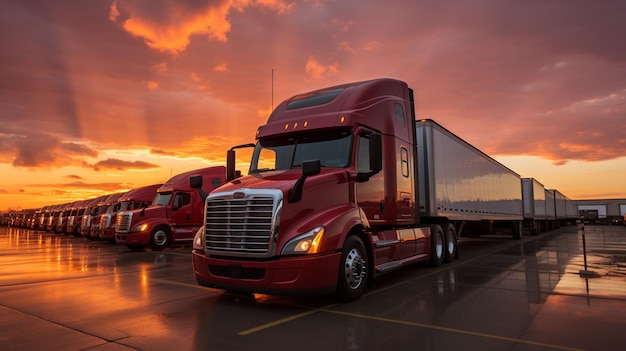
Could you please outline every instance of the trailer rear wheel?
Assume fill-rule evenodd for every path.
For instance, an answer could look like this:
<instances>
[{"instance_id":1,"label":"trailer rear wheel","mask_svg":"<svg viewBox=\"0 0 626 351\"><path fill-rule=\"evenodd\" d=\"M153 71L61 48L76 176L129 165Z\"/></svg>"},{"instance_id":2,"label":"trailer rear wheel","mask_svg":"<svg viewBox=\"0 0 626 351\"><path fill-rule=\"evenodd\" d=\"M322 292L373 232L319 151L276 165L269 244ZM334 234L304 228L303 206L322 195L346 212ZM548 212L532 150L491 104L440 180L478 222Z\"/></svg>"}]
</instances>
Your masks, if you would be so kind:
<instances>
[{"instance_id":1,"label":"trailer rear wheel","mask_svg":"<svg viewBox=\"0 0 626 351\"><path fill-rule=\"evenodd\" d=\"M337 294L340 300L346 302L355 300L363 294L366 288L368 279L368 254L362 241L357 235L352 235L347 237L342 249L342 253L341 257L337 283Z\"/></svg>"},{"instance_id":2,"label":"trailer rear wheel","mask_svg":"<svg viewBox=\"0 0 626 351\"><path fill-rule=\"evenodd\" d=\"M457 235L456 230L453 224L449 222L444 224L445 248L446 248L445 253L444 262L449 262L453 261L456 257L457 253Z\"/></svg>"},{"instance_id":3,"label":"trailer rear wheel","mask_svg":"<svg viewBox=\"0 0 626 351\"><path fill-rule=\"evenodd\" d=\"M150 241L151 248L156 251L163 250L171 244L171 234L168 228L163 226L159 226L152 231Z\"/></svg>"},{"instance_id":4,"label":"trailer rear wheel","mask_svg":"<svg viewBox=\"0 0 626 351\"><path fill-rule=\"evenodd\" d=\"M444 234L443 230L441 226L437 224L438 225L431 225L431 238L430 247L431 247L429 264L434 267L440 267L444 261L445 255L445 248L444 250L445 243Z\"/></svg>"}]
</instances>

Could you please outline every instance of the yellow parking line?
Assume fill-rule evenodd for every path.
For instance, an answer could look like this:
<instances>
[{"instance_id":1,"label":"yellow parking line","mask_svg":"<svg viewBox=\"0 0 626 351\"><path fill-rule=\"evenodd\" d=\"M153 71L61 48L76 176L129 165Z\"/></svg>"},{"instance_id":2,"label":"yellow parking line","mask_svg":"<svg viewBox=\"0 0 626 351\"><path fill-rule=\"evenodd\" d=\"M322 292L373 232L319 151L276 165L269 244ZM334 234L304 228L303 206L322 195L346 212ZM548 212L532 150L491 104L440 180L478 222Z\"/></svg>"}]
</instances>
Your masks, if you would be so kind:
<instances>
[{"instance_id":1,"label":"yellow parking line","mask_svg":"<svg viewBox=\"0 0 626 351\"><path fill-rule=\"evenodd\" d=\"M244 336L266 329L270 328L274 326L289 322L290 321L304 317L318 312L323 311L336 306L340 304L332 304L298 314L278 320L268 323L249 329L239 332L238 335Z\"/></svg>"},{"instance_id":2,"label":"yellow parking line","mask_svg":"<svg viewBox=\"0 0 626 351\"><path fill-rule=\"evenodd\" d=\"M571 351L581 351L581 349L572 348L563 346L539 342L496 335L484 333L452 328L433 325L415 322L399 320L388 318L372 316L333 310L325 310L325 312L352 317L372 320L390 323L399 324L437 330L480 337L525 344L560 350Z\"/></svg>"}]
</instances>

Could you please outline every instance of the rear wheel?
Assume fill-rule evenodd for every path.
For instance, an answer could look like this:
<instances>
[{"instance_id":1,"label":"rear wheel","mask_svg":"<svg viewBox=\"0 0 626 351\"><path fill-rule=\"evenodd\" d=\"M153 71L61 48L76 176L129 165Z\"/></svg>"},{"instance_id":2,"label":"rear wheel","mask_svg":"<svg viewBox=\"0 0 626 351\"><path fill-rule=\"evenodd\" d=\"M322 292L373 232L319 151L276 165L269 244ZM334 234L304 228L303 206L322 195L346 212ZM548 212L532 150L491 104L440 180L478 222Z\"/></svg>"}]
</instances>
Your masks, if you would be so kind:
<instances>
[{"instance_id":1,"label":"rear wheel","mask_svg":"<svg viewBox=\"0 0 626 351\"><path fill-rule=\"evenodd\" d=\"M456 258L457 254L457 235L455 227L452 223L449 222L444 224L445 247L445 251L444 262L451 262Z\"/></svg>"},{"instance_id":2,"label":"rear wheel","mask_svg":"<svg viewBox=\"0 0 626 351\"><path fill-rule=\"evenodd\" d=\"M445 255L444 243L445 243L443 228L439 225L431 225L431 240L430 244L431 248L429 264L434 267L440 267L444 261Z\"/></svg>"},{"instance_id":3,"label":"rear wheel","mask_svg":"<svg viewBox=\"0 0 626 351\"><path fill-rule=\"evenodd\" d=\"M368 259L367 252L361 239L357 235L352 235L347 238L343 246L338 276L337 287L337 293L340 300L346 302L355 300L361 296L365 291L368 279Z\"/></svg>"},{"instance_id":4,"label":"rear wheel","mask_svg":"<svg viewBox=\"0 0 626 351\"><path fill-rule=\"evenodd\" d=\"M158 251L163 250L171 244L171 234L168 228L164 227L165 226L161 226L154 229L151 234L151 241L150 245L153 250Z\"/></svg>"}]
</instances>

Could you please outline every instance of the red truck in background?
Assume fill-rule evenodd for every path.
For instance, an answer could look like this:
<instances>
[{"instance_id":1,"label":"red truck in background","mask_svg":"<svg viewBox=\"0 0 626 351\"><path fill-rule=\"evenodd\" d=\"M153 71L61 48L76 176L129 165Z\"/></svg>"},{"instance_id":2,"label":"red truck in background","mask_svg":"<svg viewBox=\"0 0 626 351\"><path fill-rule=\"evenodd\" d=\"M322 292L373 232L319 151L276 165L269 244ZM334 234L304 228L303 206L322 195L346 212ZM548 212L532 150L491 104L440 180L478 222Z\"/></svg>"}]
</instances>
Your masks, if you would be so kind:
<instances>
[{"instance_id":1,"label":"red truck in background","mask_svg":"<svg viewBox=\"0 0 626 351\"><path fill-rule=\"evenodd\" d=\"M90 240L94 240L99 239L98 232L100 224L101 215L112 210L112 207L114 207L118 199L125 193L123 192L120 193L117 193L106 195L100 198L97 204L91 207L88 222L85 227L81 227L81 235Z\"/></svg>"},{"instance_id":2,"label":"red truck in background","mask_svg":"<svg viewBox=\"0 0 626 351\"><path fill-rule=\"evenodd\" d=\"M92 212L91 225L89 228L89 234L84 237L90 240L100 240L100 226L102 218L106 218L106 213L110 214L114 212L117 205L117 200L125 194L124 192L109 195L99 202L97 206L93 208Z\"/></svg>"},{"instance_id":3,"label":"red truck in background","mask_svg":"<svg viewBox=\"0 0 626 351\"><path fill-rule=\"evenodd\" d=\"M80 220L80 225L77 232L77 236L88 237L90 232L94 209L97 207L100 202L105 200L109 195L102 195L98 197L91 200L93 201L88 202L83 210L83 214Z\"/></svg>"},{"instance_id":4,"label":"red truck in background","mask_svg":"<svg viewBox=\"0 0 626 351\"><path fill-rule=\"evenodd\" d=\"M57 216L56 225L53 231L57 234L64 234L66 229L67 221L69 215L74 207L76 203L77 202L71 202L73 203L68 203L64 205L62 209L58 212Z\"/></svg>"},{"instance_id":5,"label":"red truck in background","mask_svg":"<svg viewBox=\"0 0 626 351\"><path fill-rule=\"evenodd\" d=\"M122 196L117 201L117 203L112 210L107 212L101 216L99 228L99 238L110 242L115 243L116 219L117 213L124 211L129 211L148 207L152 202L156 194L158 188L160 188L163 184L154 184L152 185L146 186L133 189Z\"/></svg>"},{"instance_id":6,"label":"red truck in background","mask_svg":"<svg viewBox=\"0 0 626 351\"><path fill-rule=\"evenodd\" d=\"M69 215L65 231L67 234L75 236L81 236L80 229L81 229L82 219L86 209L92 205L97 203L101 197L96 198L88 199L77 202L73 207L73 208Z\"/></svg>"},{"instance_id":7,"label":"red truck in background","mask_svg":"<svg viewBox=\"0 0 626 351\"><path fill-rule=\"evenodd\" d=\"M149 245L153 250L161 250L174 243L191 242L198 229L202 226L204 215L203 207L204 203L199 193L189 186L189 178L193 175L200 175L205 185L204 191L209 192L225 182L225 166L216 166L191 171L179 174L170 179L158 189L150 207L128 211L122 211L117 214L116 231L115 239L118 244L124 244L132 250L139 250Z\"/></svg>"},{"instance_id":8,"label":"red truck in background","mask_svg":"<svg viewBox=\"0 0 626 351\"><path fill-rule=\"evenodd\" d=\"M376 276L421 260L436 267L457 257L457 238L467 230L488 233L492 228L502 226L516 238L521 238L523 214L520 176L431 120L415 120L413 90L404 82L392 79L378 79L327 88L291 97L280 104L257 131L255 145L248 176L235 178L234 147L227 154L227 182L206 197L204 225L194 238L192 256L194 273L199 285L241 292L296 295L307 294L336 293L342 302L357 299ZM196 178L190 178L190 185L195 188L202 183Z\"/></svg>"}]
</instances>

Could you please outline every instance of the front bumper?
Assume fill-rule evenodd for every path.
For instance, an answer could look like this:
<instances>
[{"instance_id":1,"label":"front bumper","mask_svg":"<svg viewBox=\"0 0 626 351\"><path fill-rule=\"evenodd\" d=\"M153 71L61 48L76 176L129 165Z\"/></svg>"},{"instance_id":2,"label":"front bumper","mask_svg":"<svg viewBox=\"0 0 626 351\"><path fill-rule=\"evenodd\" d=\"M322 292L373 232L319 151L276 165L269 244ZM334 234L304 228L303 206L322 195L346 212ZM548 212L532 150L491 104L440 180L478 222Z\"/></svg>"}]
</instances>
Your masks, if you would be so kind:
<instances>
[{"instance_id":1,"label":"front bumper","mask_svg":"<svg viewBox=\"0 0 626 351\"><path fill-rule=\"evenodd\" d=\"M249 261L214 258L206 256L203 252L193 251L192 258L194 273L199 285L215 288L243 292L283 295L316 295L335 292L341 253L336 253L306 256L283 257L270 261Z\"/></svg>"},{"instance_id":2,"label":"front bumper","mask_svg":"<svg viewBox=\"0 0 626 351\"><path fill-rule=\"evenodd\" d=\"M115 233L115 239L117 244L132 245L149 245L149 232L134 232L132 233Z\"/></svg>"}]
</instances>

